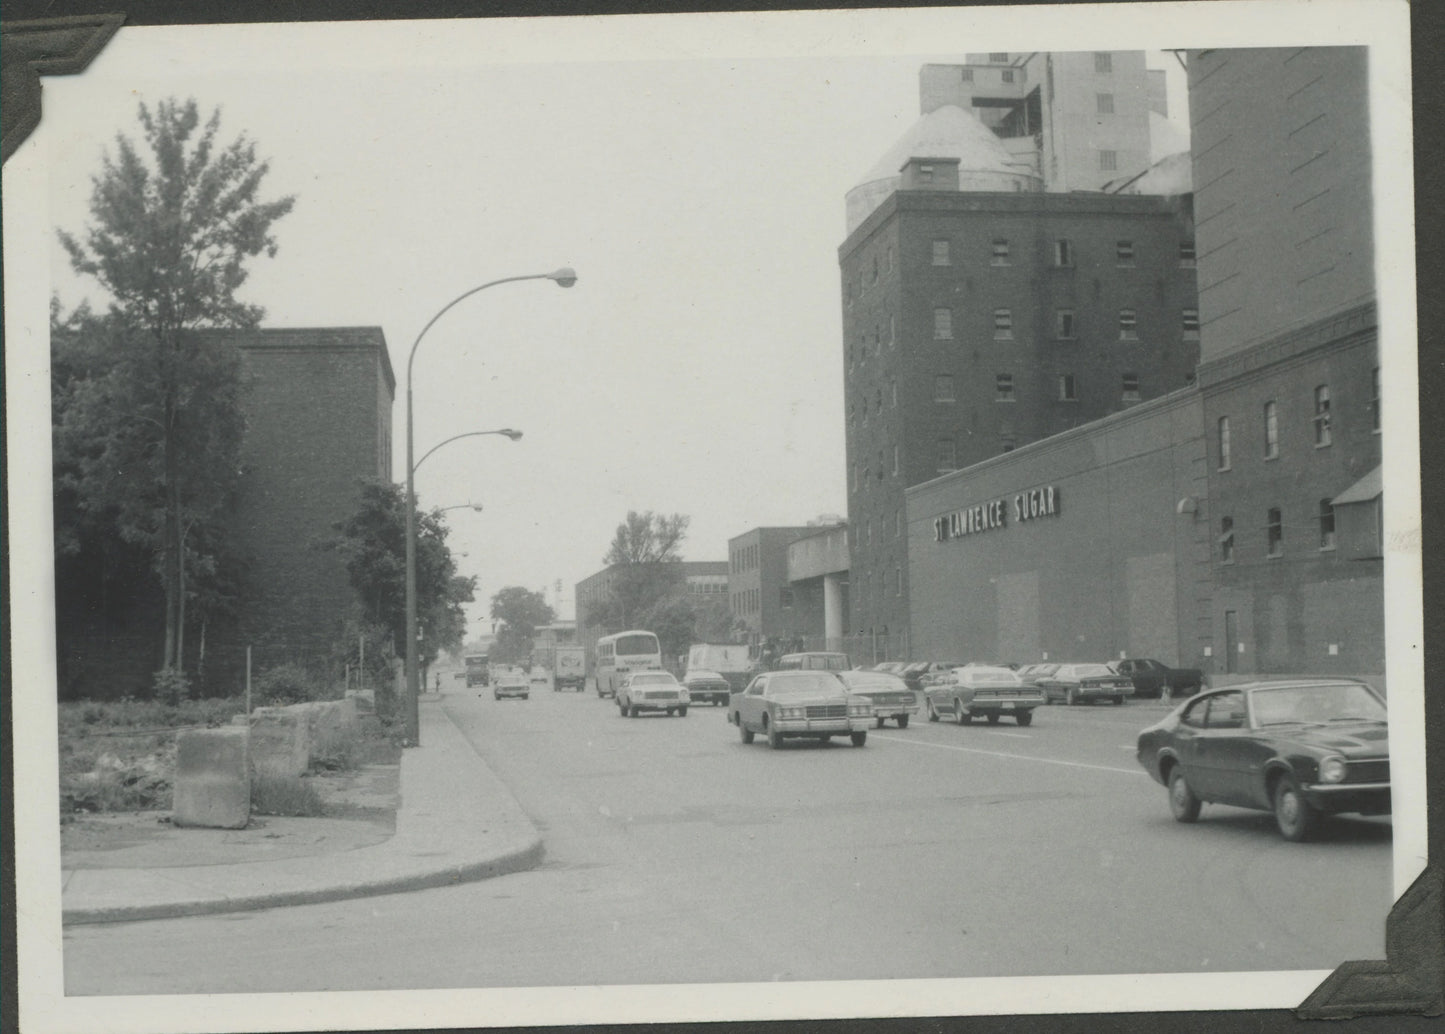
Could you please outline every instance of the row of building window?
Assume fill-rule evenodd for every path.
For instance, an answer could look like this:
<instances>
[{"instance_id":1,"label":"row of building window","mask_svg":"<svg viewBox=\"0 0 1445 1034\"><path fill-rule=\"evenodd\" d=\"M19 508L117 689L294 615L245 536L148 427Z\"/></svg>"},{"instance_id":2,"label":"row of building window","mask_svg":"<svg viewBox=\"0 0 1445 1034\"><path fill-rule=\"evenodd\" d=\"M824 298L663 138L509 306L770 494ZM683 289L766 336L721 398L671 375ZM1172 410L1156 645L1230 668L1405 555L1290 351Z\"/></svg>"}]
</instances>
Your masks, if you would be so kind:
<instances>
[{"instance_id":1,"label":"row of building window","mask_svg":"<svg viewBox=\"0 0 1445 1034\"><path fill-rule=\"evenodd\" d=\"M1079 322L1073 309L1060 309L1055 311L1055 336L1066 341L1079 337ZM934 340L953 340L954 310L945 306L933 309ZM1138 316L1135 308L1121 308L1118 312L1118 338L1122 341L1138 341ZM993 309L994 340L1013 340L1013 317L1011 308ZM1181 332L1185 341L1199 340L1200 320L1198 308L1181 309ZM866 335L863 343L866 355ZM890 344L892 338L890 325Z\"/></svg>"},{"instance_id":2,"label":"row of building window","mask_svg":"<svg viewBox=\"0 0 1445 1034\"><path fill-rule=\"evenodd\" d=\"M730 598L731 608L734 613L757 613L760 609L760 589L747 589L732 594Z\"/></svg>"},{"instance_id":3,"label":"row of building window","mask_svg":"<svg viewBox=\"0 0 1445 1034\"><path fill-rule=\"evenodd\" d=\"M1332 445L1331 393L1328 384L1316 385L1313 391L1313 413L1311 421L1315 448L1322 448ZM1265 402L1261 413L1263 459L1272 460L1279 458L1279 421L1277 400L1272 399ZM1233 438L1231 418L1223 415L1217 420L1216 443L1219 471L1231 470ZM1379 432L1380 425L1379 367L1372 370L1372 386L1369 407L1372 431Z\"/></svg>"},{"instance_id":4,"label":"row of building window","mask_svg":"<svg viewBox=\"0 0 1445 1034\"><path fill-rule=\"evenodd\" d=\"M890 524L892 525L892 537L901 539L902 531L902 511L899 509L894 511L892 519L884 518L876 522L872 517L850 528L851 541L849 546L856 551L860 546L871 545L874 539L874 528L875 522L879 525L877 538L880 542L884 540Z\"/></svg>"},{"instance_id":5,"label":"row of building window","mask_svg":"<svg viewBox=\"0 0 1445 1034\"><path fill-rule=\"evenodd\" d=\"M934 383L934 403L952 403L957 401L954 376L950 374L937 374ZM1002 402L1016 401L1014 377L1011 373L996 374L995 400ZM1141 396L1139 374L1126 372L1121 375L1122 397L1123 401L1139 401ZM1062 401L1077 401L1077 381L1075 375L1067 373L1057 376L1058 399Z\"/></svg>"},{"instance_id":6,"label":"row of building window","mask_svg":"<svg viewBox=\"0 0 1445 1034\"><path fill-rule=\"evenodd\" d=\"M892 272L895 266L895 254L893 246L889 245L881 256L875 254L867 271L860 268L856 280L850 276L846 285L846 297L849 305L871 285L877 284L881 277ZM1052 260L1055 267L1072 267L1076 264L1077 250L1072 238L1057 238L1053 243ZM990 240L990 265L1002 267L1013 264L1010 238L995 237ZM949 238L936 238L931 241L932 253L931 261L934 266L952 266L952 244ZM1116 240L1115 245L1115 261L1117 266L1131 267L1136 265L1136 250L1133 240ZM1195 241L1191 240L1180 240L1178 258L1179 268L1193 268L1196 263ZM1116 163L1116 151L1100 151L1100 166Z\"/></svg>"},{"instance_id":7,"label":"row of building window","mask_svg":"<svg viewBox=\"0 0 1445 1034\"><path fill-rule=\"evenodd\" d=\"M732 551L730 555L730 570L736 572L744 570L755 569L759 566L759 548L757 544L752 544Z\"/></svg>"},{"instance_id":8,"label":"row of building window","mask_svg":"<svg viewBox=\"0 0 1445 1034\"><path fill-rule=\"evenodd\" d=\"M1321 499L1318 503L1315 525L1318 538L1318 549L1322 551L1334 550L1336 546L1334 507L1329 499ZM1272 559L1282 557L1284 549L1284 525L1281 508L1267 509L1265 527L1265 556ZM1225 516L1220 519L1220 533L1218 539L1221 562L1227 564L1236 562L1236 529L1233 517Z\"/></svg>"},{"instance_id":9,"label":"row of building window","mask_svg":"<svg viewBox=\"0 0 1445 1034\"><path fill-rule=\"evenodd\" d=\"M1078 256L1072 239L1059 238L1054 241L1053 264L1060 267L1073 267ZM950 238L934 238L931 242L931 264L936 267L952 266L952 242ZM992 238L990 246L990 266L1011 266L1011 244L1008 238ZM1116 240L1115 245L1115 266L1128 268L1136 266L1136 249L1133 240ZM1193 268L1196 256L1194 240L1182 240L1179 246L1179 264L1181 268ZM876 283L881 273L876 255L872 267L871 282ZM1116 156L1115 151L1101 151L1101 164L1106 156ZM887 250L889 272L892 267L892 247Z\"/></svg>"}]
</instances>

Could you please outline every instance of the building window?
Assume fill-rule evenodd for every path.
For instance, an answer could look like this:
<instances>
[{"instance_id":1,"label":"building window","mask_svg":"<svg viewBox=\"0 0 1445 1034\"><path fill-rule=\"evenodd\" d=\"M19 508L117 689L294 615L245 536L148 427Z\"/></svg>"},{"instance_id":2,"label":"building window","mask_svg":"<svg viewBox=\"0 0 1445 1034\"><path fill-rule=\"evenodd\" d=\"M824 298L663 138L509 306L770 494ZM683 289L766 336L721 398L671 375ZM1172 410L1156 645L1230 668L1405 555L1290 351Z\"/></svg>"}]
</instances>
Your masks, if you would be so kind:
<instances>
[{"instance_id":1,"label":"building window","mask_svg":"<svg viewBox=\"0 0 1445 1034\"><path fill-rule=\"evenodd\" d=\"M1071 241L1067 239L1056 239L1054 253L1055 265L1061 267L1071 267L1074 263L1073 251Z\"/></svg>"},{"instance_id":2,"label":"building window","mask_svg":"<svg viewBox=\"0 0 1445 1034\"><path fill-rule=\"evenodd\" d=\"M969 68L964 68L960 70L961 82L970 83L974 81L973 69Z\"/></svg>"},{"instance_id":3,"label":"building window","mask_svg":"<svg viewBox=\"0 0 1445 1034\"><path fill-rule=\"evenodd\" d=\"M950 403L956 401L954 385L954 379L952 375L941 374L935 376L934 401L938 403Z\"/></svg>"},{"instance_id":4,"label":"building window","mask_svg":"<svg viewBox=\"0 0 1445 1034\"><path fill-rule=\"evenodd\" d=\"M1116 264L1120 266L1132 267L1135 263L1135 255L1134 242L1127 240L1116 241Z\"/></svg>"},{"instance_id":5,"label":"building window","mask_svg":"<svg viewBox=\"0 0 1445 1034\"><path fill-rule=\"evenodd\" d=\"M1271 400L1265 403L1264 410L1264 459L1274 459L1278 457L1278 436L1277 407L1275 401Z\"/></svg>"},{"instance_id":6,"label":"building window","mask_svg":"<svg viewBox=\"0 0 1445 1034\"><path fill-rule=\"evenodd\" d=\"M952 325L952 310L948 308L935 308L934 313L934 340L948 340L953 338Z\"/></svg>"},{"instance_id":7,"label":"building window","mask_svg":"<svg viewBox=\"0 0 1445 1034\"><path fill-rule=\"evenodd\" d=\"M897 388L896 379L890 379L889 385L891 408L897 408Z\"/></svg>"},{"instance_id":8,"label":"building window","mask_svg":"<svg viewBox=\"0 0 1445 1034\"><path fill-rule=\"evenodd\" d=\"M890 348L896 343L896 317L890 314L888 323L887 342Z\"/></svg>"},{"instance_id":9,"label":"building window","mask_svg":"<svg viewBox=\"0 0 1445 1034\"><path fill-rule=\"evenodd\" d=\"M1199 312L1197 308L1187 308L1182 311L1182 324L1183 340L1188 341L1198 341L1200 336Z\"/></svg>"},{"instance_id":10,"label":"building window","mask_svg":"<svg viewBox=\"0 0 1445 1034\"><path fill-rule=\"evenodd\" d=\"M899 446L895 444L892 448L893 455L892 472L896 477L900 472L900 450Z\"/></svg>"},{"instance_id":11,"label":"building window","mask_svg":"<svg viewBox=\"0 0 1445 1034\"><path fill-rule=\"evenodd\" d=\"M1076 338L1077 332L1075 314L1073 310L1056 310L1056 334L1059 339L1072 340Z\"/></svg>"},{"instance_id":12,"label":"building window","mask_svg":"<svg viewBox=\"0 0 1445 1034\"><path fill-rule=\"evenodd\" d=\"M894 248L890 244L885 253L885 267L887 271L892 272L894 265Z\"/></svg>"},{"instance_id":13,"label":"building window","mask_svg":"<svg viewBox=\"0 0 1445 1034\"><path fill-rule=\"evenodd\" d=\"M1282 520L1280 508L1270 508L1267 513L1266 537L1267 541L1267 557L1276 558L1282 556Z\"/></svg>"},{"instance_id":14,"label":"building window","mask_svg":"<svg viewBox=\"0 0 1445 1034\"><path fill-rule=\"evenodd\" d=\"M895 510L895 538L901 537L901 510Z\"/></svg>"},{"instance_id":15,"label":"building window","mask_svg":"<svg viewBox=\"0 0 1445 1034\"><path fill-rule=\"evenodd\" d=\"M1232 517L1226 516L1221 518L1219 541L1222 563L1234 563L1234 530Z\"/></svg>"},{"instance_id":16,"label":"building window","mask_svg":"<svg viewBox=\"0 0 1445 1034\"><path fill-rule=\"evenodd\" d=\"M932 165L922 164L918 166L918 178L920 183L931 183L933 180L933 174L934 170Z\"/></svg>"},{"instance_id":17,"label":"building window","mask_svg":"<svg viewBox=\"0 0 1445 1034\"><path fill-rule=\"evenodd\" d=\"M1140 400L1139 379L1138 374L1130 373L1124 373L1122 376L1122 400L1128 402Z\"/></svg>"},{"instance_id":18,"label":"building window","mask_svg":"<svg viewBox=\"0 0 1445 1034\"><path fill-rule=\"evenodd\" d=\"M950 265L950 242L946 239L934 239L932 242L932 265L937 266L946 266Z\"/></svg>"},{"instance_id":19,"label":"building window","mask_svg":"<svg viewBox=\"0 0 1445 1034\"><path fill-rule=\"evenodd\" d=\"M1195 242L1191 239L1189 240L1181 240L1179 249L1180 259L1180 266L1186 268L1193 268L1196 264Z\"/></svg>"},{"instance_id":20,"label":"building window","mask_svg":"<svg viewBox=\"0 0 1445 1034\"><path fill-rule=\"evenodd\" d=\"M903 596L903 575L901 565L895 565L895 594L898 598Z\"/></svg>"},{"instance_id":21,"label":"building window","mask_svg":"<svg viewBox=\"0 0 1445 1034\"><path fill-rule=\"evenodd\" d=\"M874 410L876 414L881 413L883 392L881 386L875 390Z\"/></svg>"},{"instance_id":22,"label":"building window","mask_svg":"<svg viewBox=\"0 0 1445 1034\"><path fill-rule=\"evenodd\" d=\"M991 264L997 266L1010 265L1010 247L1008 239L997 238L992 241L991 249Z\"/></svg>"},{"instance_id":23,"label":"building window","mask_svg":"<svg viewBox=\"0 0 1445 1034\"><path fill-rule=\"evenodd\" d=\"M1314 415L1313 419L1315 443L1316 447L1330 446L1332 439L1330 420L1330 393L1327 385L1319 385L1314 390Z\"/></svg>"},{"instance_id":24,"label":"building window","mask_svg":"<svg viewBox=\"0 0 1445 1034\"><path fill-rule=\"evenodd\" d=\"M1010 309L995 309L994 314L994 338L1001 340L1011 340L1013 336L1012 329L1012 317Z\"/></svg>"},{"instance_id":25,"label":"building window","mask_svg":"<svg viewBox=\"0 0 1445 1034\"><path fill-rule=\"evenodd\" d=\"M791 609L794 602L794 594L792 589L788 587L780 587L779 594L779 603L781 608L786 609Z\"/></svg>"},{"instance_id":26,"label":"building window","mask_svg":"<svg viewBox=\"0 0 1445 1034\"><path fill-rule=\"evenodd\" d=\"M1319 548L1323 551L1334 550L1336 546L1335 535L1335 517L1333 507L1329 499L1320 499L1319 504L1319 512L1318 516L1319 524L1320 544Z\"/></svg>"},{"instance_id":27,"label":"building window","mask_svg":"<svg viewBox=\"0 0 1445 1034\"><path fill-rule=\"evenodd\" d=\"M876 255L872 258L871 277L870 283L876 284L879 278L879 261Z\"/></svg>"},{"instance_id":28,"label":"building window","mask_svg":"<svg viewBox=\"0 0 1445 1034\"><path fill-rule=\"evenodd\" d=\"M940 473L948 472L956 469L956 459L955 444L953 438L939 438L936 444L936 470Z\"/></svg>"},{"instance_id":29,"label":"building window","mask_svg":"<svg viewBox=\"0 0 1445 1034\"><path fill-rule=\"evenodd\" d=\"M885 455L884 451L880 449L877 455L877 459L876 478L881 481L885 476L886 472L885 459Z\"/></svg>"},{"instance_id":30,"label":"building window","mask_svg":"<svg viewBox=\"0 0 1445 1034\"><path fill-rule=\"evenodd\" d=\"M1222 471L1231 469L1231 455L1230 424L1229 417L1225 416L1218 419L1218 450L1219 456L1218 469Z\"/></svg>"},{"instance_id":31,"label":"building window","mask_svg":"<svg viewBox=\"0 0 1445 1034\"><path fill-rule=\"evenodd\" d=\"M1101 114L1110 115L1114 114L1114 96L1110 93L1101 93L1096 95L1096 113Z\"/></svg>"},{"instance_id":32,"label":"building window","mask_svg":"<svg viewBox=\"0 0 1445 1034\"><path fill-rule=\"evenodd\" d=\"M1112 72L1112 54L1109 52L1094 52L1094 58L1095 72L1101 74L1107 74Z\"/></svg>"},{"instance_id":33,"label":"building window","mask_svg":"<svg viewBox=\"0 0 1445 1034\"><path fill-rule=\"evenodd\" d=\"M1102 171L1117 171L1117 152L1110 149L1103 149L1098 152L1099 168Z\"/></svg>"},{"instance_id":34,"label":"building window","mask_svg":"<svg viewBox=\"0 0 1445 1034\"><path fill-rule=\"evenodd\" d=\"M1059 391L1059 399L1062 401L1077 401L1075 378L1073 374L1063 374L1058 377Z\"/></svg>"},{"instance_id":35,"label":"building window","mask_svg":"<svg viewBox=\"0 0 1445 1034\"><path fill-rule=\"evenodd\" d=\"M1381 428L1380 417L1380 368L1376 367L1372 369L1371 382L1371 395L1369 403L1372 431L1379 434Z\"/></svg>"},{"instance_id":36,"label":"building window","mask_svg":"<svg viewBox=\"0 0 1445 1034\"><path fill-rule=\"evenodd\" d=\"M1119 334L1120 340L1137 340L1137 317L1134 309L1121 309L1119 313Z\"/></svg>"},{"instance_id":37,"label":"building window","mask_svg":"<svg viewBox=\"0 0 1445 1034\"><path fill-rule=\"evenodd\" d=\"M1015 81L1015 75L1013 69L1006 69L1001 72L1001 80L1003 83L1010 84Z\"/></svg>"},{"instance_id":38,"label":"building window","mask_svg":"<svg viewBox=\"0 0 1445 1034\"><path fill-rule=\"evenodd\" d=\"M1004 373L996 375L996 401L1015 401L1013 375Z\"/></svg>"}]
</instances>

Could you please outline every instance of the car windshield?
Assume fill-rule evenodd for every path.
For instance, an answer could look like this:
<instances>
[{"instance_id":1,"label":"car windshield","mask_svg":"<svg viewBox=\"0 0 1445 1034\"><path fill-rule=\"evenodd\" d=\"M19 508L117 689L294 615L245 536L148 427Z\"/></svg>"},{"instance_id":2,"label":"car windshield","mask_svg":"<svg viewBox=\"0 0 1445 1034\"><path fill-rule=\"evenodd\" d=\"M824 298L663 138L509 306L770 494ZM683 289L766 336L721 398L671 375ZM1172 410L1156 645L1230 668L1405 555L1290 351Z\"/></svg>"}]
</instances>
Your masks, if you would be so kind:
<instances>
[{"instance_id":1,"label":"car windshield","mask_svg":"<svg viewBox=\"0 0 1445 1034\"><path fill-rule=\"evenodd\" d=\"M664 673L659 673L655 674L648 674L636 675L631 678L631 684L635 685L656 684L671 684L675 683L675 679L670 674Z\"/></svg>"},{"instance_id":2,"label":"car windshield","mask_svg":"<svg viewBox=\"0 0 1445 1034\"><path fill-rule=\"evenodd\" d=\"M1109 676L1117 674L1105 664L1080 664L1059 672L1063 675L1068 675L1072 677L1083 678Z\"/></svg>"},{"instance_id":3,"label":"car windshield","mask_svg":"<svg viewBox=\"0 0 1445 1034\"><path fill-rule=\"evenodd\" d=\"M873 691L888 691L906 688L906 684L895 676L882 672L848 672L840 675L850 689L860 692Z\"/></svg>"},{"instance_id":4,"label":"car windshield","mask_svg":"<svg viewBox=\"0 0 1445 1034\"><path fill-rule=\"evenodd\" d=\"M1353 683L1303 685L1256 689L1250 694L1256 722L1261 726L1288 724L1321 724L1331 722L1366 721L1384 722L1388 719L1385 705L1364 685Z\"/></svg>"},{"instance_id":5,"label":"car windshield","mask_svg":"<svg viewBox=\"0 0 1445 1034\"><path fill-rule=\"evenodd\" d=\"M840 694L846 691L836 675L819 672L788 674L774 673L767 686L767 695L776 697L795 695Z\"/></svg>"},{"instance_id":6,"label":"car windshield","mask_svg":"<svg viewBox=\"0 0 1445 1034\"><path fill-rule=\"evenodd\" d=\"M1019 685L1020 679L1013 672L1005 670L963 669L955 673L959 681L972 685Z\"/></svg>"}]
</instances>

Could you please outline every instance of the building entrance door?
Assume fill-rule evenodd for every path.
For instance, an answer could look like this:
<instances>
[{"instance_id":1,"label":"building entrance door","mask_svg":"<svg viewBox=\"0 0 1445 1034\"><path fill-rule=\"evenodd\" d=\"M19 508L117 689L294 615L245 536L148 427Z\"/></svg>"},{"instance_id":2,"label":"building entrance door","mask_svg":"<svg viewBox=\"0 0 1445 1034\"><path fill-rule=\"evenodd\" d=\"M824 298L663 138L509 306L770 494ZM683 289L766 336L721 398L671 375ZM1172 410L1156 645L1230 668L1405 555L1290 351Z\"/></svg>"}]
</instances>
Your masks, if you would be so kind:
<instances>
[{"instance_id":1,"label":"building entrance door","mask_svg":"<svg viewBox=\"0 0 1445 1034\"><path fill-rule=\"evenodd\" d=\"M1226 673L1235 673L1237 669L1238 645L1236 612L1232 610L1226 610L1224 614L1225 628L1225 667Z\"/></svg>"}]
</instances>

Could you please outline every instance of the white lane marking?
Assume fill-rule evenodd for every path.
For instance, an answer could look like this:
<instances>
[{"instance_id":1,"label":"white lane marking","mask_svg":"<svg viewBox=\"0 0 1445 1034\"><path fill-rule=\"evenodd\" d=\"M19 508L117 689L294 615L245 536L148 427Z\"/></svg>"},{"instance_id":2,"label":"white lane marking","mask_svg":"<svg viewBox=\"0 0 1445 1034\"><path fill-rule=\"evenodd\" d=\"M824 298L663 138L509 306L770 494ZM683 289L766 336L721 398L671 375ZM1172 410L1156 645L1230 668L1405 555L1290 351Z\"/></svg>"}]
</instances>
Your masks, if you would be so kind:
<instances>
[{"instance_id":1,"label":"white lane marking","mask_svg":"<svg viewBox=\"0 0 1445 1034\"><path fill-rule=\"evenodd\" d=\"M1033 737L1027 734L1014 733L1001 731L994 731L990 730L991 735L1015 738L1023 738L1028 739Z\"/></svg>"},{"instance_id":2,"label":"white lane marking","mask_svg":"<svg viewBox=\"0 0 1445 1034\"><path fill-rule=\"evenodd\" d=\"M885 735L880 737L875 733L875 738L914 745L1005 758L1071 767L1143 776L1148 775L1142 768L1128 769L1077 762L984 750L953 745L933 743L924 740Z\"/></svg>"}]
</instances>

